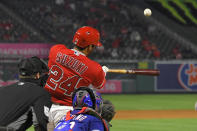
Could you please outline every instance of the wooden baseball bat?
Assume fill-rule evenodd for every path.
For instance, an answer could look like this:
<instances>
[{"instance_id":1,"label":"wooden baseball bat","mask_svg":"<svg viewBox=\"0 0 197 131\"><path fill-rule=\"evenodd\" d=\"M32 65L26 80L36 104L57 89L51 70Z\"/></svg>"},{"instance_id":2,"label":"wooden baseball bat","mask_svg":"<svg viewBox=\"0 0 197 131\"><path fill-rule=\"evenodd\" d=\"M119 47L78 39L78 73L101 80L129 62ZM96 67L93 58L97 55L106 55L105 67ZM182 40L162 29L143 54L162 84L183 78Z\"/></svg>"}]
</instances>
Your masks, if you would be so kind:
<instances>
[{"instance_id":1,"label":"wooden baseball bat","mask_svg":"<svg viewBox=\"0 0 197 131\"><path fill-rule=\"evenodd\" d=\"M113 73L128 74L144 75L147 75L156 76L160 75L160 71L156 69L127 69L129 70L125 69L109 69L109 71L107 72Z\"/></svg>"}]
</instances>

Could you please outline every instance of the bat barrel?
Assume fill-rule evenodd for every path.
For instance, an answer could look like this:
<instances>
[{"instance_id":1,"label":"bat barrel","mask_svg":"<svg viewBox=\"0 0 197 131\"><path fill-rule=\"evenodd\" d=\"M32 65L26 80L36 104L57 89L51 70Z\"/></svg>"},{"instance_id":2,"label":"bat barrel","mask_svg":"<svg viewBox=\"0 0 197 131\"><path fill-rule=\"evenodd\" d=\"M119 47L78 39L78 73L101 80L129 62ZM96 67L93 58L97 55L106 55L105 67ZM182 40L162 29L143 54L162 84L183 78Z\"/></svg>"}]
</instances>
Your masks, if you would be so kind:
<instances>
[{"instance_id":1,"label":"bat barrel","mask_svg":"<svg viewBox=\"0 0 197 131\"><path fill-rule=\"evenodd\" d=\"M130 71L135 72L134 74L141 75L147 75L156 76L160 75L160 71L156 69L135 69Z\"/></svg>"}]
</instances>

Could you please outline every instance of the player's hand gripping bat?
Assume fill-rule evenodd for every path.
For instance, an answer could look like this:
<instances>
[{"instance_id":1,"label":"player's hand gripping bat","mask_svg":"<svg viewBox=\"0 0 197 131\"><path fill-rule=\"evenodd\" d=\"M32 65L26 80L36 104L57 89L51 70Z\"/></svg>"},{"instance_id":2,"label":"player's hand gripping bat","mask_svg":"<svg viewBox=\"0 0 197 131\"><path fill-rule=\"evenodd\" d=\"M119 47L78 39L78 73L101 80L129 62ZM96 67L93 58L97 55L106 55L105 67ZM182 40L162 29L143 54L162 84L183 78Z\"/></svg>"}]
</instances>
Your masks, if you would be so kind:
<instances>
[{"instance_id":1,"label":"player's hand gripping bat","mask_svg":"<svg viewBox=\"0 0 197 131\"><path fill-rule=\"evenodd\" d=\"M129 70L125 69L109 69L108 72L113 73L128 74L143 75L147 75L156 76L160 75L160 71L156 69L127 69Z\"/></svg>"}]
</instances>

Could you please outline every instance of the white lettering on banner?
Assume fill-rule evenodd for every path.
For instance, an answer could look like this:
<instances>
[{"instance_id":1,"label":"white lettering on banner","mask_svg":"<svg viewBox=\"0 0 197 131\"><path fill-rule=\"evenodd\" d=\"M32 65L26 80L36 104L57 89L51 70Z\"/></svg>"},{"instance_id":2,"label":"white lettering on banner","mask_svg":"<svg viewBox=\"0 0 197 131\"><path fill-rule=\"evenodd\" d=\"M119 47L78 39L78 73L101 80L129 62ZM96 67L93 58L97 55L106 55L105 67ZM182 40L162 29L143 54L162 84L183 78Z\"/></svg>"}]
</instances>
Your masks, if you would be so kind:
<instances>
[{"instance_id":1,"label":"white lettering on banner","mask_svg":"<svg viewBox=\"0 0 197 131\"><path fill-rule=\"evenodd\" d=\"M20 54L27 54L25 52L27 51L24 49L19 49L18 52Z\"/></svg>"},{"instance_id":2,"label":"white lettering on banner","mask_svg":"<svg viewBox=\"0 0 197 131\"><path fill-rule=\"evenodd\" d=\"M34 51L34 49L25 49L25 51L23 51L27 54L25 55L32 55L32 54L36 55L37 52Z\"/></svg>"},{"instance_id":3,"label":"white lettering on banner","mask_svg":"<svg viewBox=\"0 0 197 131\"><path fill-rule=\"evenodd\" d=\"M10 49L12 53L13 54L17 54L17 50L15 49Z\"/></svg>"},{"instance_id":4,"label":"white lettering on banner","mask_svg":"<svg viewBox=\"0 0 197 131\"><path fill-rule=\"evenodd\" d=\"M9 49L4 49L0 50L0 52L3 54L7 54L5 55L10 54L17 54L17 50L15 49L7 48Z\"/></svg>"},{"instance_id":5,"label":"white lettering on banner","mask_svg":"<svg viewBox=\"0 0 197 131\"><path fill-rule=\"evenodd\" d=\"M3 54L5 54L5 49L0 49L0 53Z\"/></svg>"},{"instance_id":6,"label":"white lettering on banner","mask_svg":"<svg viewBox=\"0 0 197 131\"><path fill-rule=\"evenodd\" d=\"M32 44L26 43L28 44L24 43L20 43L22 44L18 43L16 44L15 44L4 43L0 44L0 54L3 55L1 54L8 55L18 55L29 56L27 57L31 56L35 56L34 55L38 56L42 58L44 57L48 57L48 56L50 49L53 45L54 44L48 44L36 43Z\"/></svg>"},{"instance_id":7,"label":"white lettering on banner","mask_svg":"<svg viewBox=\"0 0 197 131\"><path fill-rule=\"evenodd\" d=\"M8 54L8 51L7 50L3 50L3 54Z\"/></svg>"},{"instance_id":8,"label":"white lettering on banner","mask_svg":"<svg viewBox=\"0 0 197 131\"><path fill-rule=\"evenodd\" d=\"M9 55L7 54L12 55L18 55L16 54L21 55L48 55L49 51L49 49L37 49L35 48L31 49L27 48L23 49L15 49L9 48L7 49L0 49L0 54L2 54Z\"/></svg>"},{"instance_id":9,"label":"white lettering on banner","mask_svg":"<svg viewBox=\"0 0 197 131\"><path fill-rule=\"evenodd\" d=\"M40 49L41 55L48 55L49 53L49 49Z\"/></svg>"}]
</instances>

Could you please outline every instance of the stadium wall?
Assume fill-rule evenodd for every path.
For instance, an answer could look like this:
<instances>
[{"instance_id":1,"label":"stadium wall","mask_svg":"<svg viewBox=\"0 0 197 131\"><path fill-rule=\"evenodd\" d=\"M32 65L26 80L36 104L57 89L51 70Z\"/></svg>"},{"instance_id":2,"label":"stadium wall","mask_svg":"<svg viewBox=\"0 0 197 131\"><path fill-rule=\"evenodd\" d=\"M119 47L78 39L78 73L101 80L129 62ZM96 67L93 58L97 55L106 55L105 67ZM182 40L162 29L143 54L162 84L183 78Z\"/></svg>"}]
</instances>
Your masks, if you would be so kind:
<instances>
[{"instance_id":1,"label":"stadium wall","mask_svg":"<svg viewBox=\"0 0 197 131\"><path fill-rule=\"evenodd\" d=\"M152 76L136 75L122 74L118 74L108 73L107 76L107 82L105 86L101 91L103 93L114 94L127 93L163 93L168 92L166 93L174 92L172 93L189 92L196 92L197 90L197 61L166 61L144 62L140 62L135 61L131 62L110 62L106 63L106 62L101 63L101 65L106 65L111 68L116 68L114 67L129 69L135 68L142 69L159 69L160 71L160 76ZM18 81L18 75L17 68L18 60L11 60L7 59L5 62L5 60L0 62L0 87L11 84L17 81Z\"/></svg>"},{"instance_id":2,"label":"stadium wall","mask_svg":"<svg viewBox=\"0 0 197 131\"><path fill-rule=\"evenodd\" d=\"M108 73L106 78L107 82L104 88L100 92L107 93L114 93L118 94L123 93L150 93L173 92L197 92L197 61L147 61L149 60L141 61L132 61L134 60L128 61L103 61L95 60L102 65L104 65L112 69L114 68L119 69L160 69L160 76L146 76L142 75L120 74ZM0 46L0 87L10 84L14 83L14 82L18 81L18 74L17 65L21 57L38 56L42 58L47 58L49 50L52 45L44 44L35 44L37 43L29 44L19 44L15 45L6 43L5 44L1 43Z\"/></svg>"}]
</instances>

